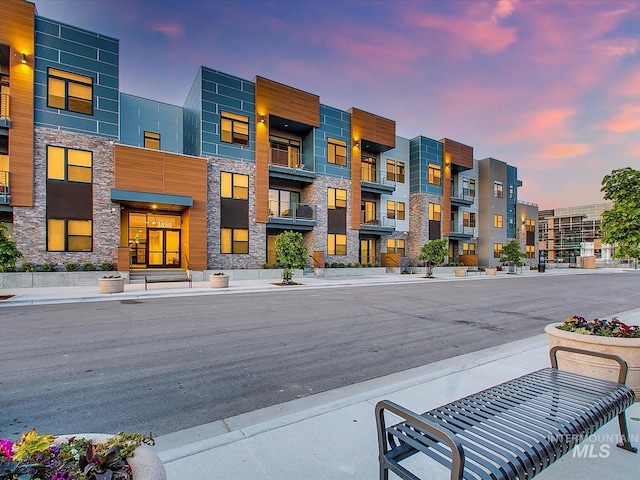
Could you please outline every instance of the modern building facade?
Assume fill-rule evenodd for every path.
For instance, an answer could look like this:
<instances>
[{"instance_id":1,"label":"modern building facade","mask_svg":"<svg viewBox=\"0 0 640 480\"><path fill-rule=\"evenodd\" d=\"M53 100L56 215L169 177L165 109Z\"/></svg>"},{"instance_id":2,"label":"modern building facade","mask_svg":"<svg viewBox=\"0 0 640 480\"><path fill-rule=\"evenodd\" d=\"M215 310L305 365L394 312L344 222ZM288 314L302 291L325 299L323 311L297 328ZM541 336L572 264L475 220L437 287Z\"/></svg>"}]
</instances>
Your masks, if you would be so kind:
<instances>
[{"instance_id":1,"label":"modern building facade","mask_svg":"<svg viewBox=\"0 0 640 480\"><path fill-rule=\"evenodd\" d=\"M605 202L603 203L559 208L551 210L542 210L538 212L539 218L538 225L540 242L539 247L540 251L545 253L548 263L565 264L579 264L585 257L594 257L597 264L606 264L612 261L612 246L602 243L603 234L600 228L602 213L612 208L613 202Z\"/></svg>"},{"instance_id":2,"label":"modern building facade","mask_svg":"<svg viewBox=\"0 0 640 480\"><path fill-rule=\"evenodd\" d=\"M504 245L515 238L525 247L538 245L525 233L536 230L537 207L518 202L517 168L492 158L474 160L472 147L450 139L435 140L422 135L408 140L396 135L396 122L356 107L344 109L322 104L320 96L258 76L251 81L203 66L199 68L182 107L124 93L119 90L119 40L37 15L35 4L22 0L0 0L4 14L0 20L0 67L2 91L0 126L0 219L7 225L25 260L33 263L114 262L120 271L135 268L188 268L197 270L252 268L276 264L275 243L278 233L289 230L299 231L310 254L309 266L321 267L328 263L379 264L392 267L416 265L422 244L440 237L449 239L449 260L470 265L497 265Z\"/></svg>"}]
</instances>

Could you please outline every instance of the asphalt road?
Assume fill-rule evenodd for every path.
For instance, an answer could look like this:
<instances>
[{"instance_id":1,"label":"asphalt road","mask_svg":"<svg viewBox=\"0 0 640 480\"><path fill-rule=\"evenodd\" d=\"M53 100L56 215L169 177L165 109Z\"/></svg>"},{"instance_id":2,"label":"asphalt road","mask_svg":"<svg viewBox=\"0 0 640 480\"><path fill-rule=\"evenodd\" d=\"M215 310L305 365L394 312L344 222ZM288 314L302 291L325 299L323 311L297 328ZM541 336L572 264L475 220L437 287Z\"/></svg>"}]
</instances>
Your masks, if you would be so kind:
<instances>
[{"instance_id":1,"label":"asphalt road","mask_svg":"<svg viewBox=\"0 0 640 480\"><path fill-rule=\"evenodd\" d=\"M11 437L33 427L45 433L141 431L160 435L473 351L542 333L545 325L577 313L586 317L604 316L640 307L640 272L602 273L583 275L506 277L489 281L429 282L306 290L283 289L277 292L84 303L0 308L0 438Z\"/></svg>"}]
</instances>

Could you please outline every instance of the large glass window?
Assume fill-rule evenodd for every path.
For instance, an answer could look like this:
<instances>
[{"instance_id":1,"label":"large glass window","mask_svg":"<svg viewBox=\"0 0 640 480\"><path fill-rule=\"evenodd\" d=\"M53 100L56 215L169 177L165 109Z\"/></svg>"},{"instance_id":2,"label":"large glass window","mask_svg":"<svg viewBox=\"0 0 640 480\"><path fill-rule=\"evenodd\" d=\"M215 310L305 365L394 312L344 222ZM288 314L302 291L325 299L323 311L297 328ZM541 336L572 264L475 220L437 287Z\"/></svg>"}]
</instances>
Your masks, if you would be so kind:
<instances>
[{"instance_id":1,"label":"large glass window","mask_svg":"<svg viewBox=\"0 0 640 480\"><path fill-rule=\"evenodd\" d=\"M463 214L463 226L466 227L475 227L475 212L470 212L464 211Z\"/></svg>"},{"instance_id":2,"label":"large glass window","mask_svg":"<svg viewBox=\"0 0 640 480\"><path fill-rule=\"evenodd\" d=\"M328 158L328 162L331 163L342 166L346 166L347 162L347 151L346 142L338 140L332 138L328 138L327 141Z\"/></svg>"},{"instance_id":3,"label":"large glass window","mask_svg":"<svg viewBox=\"0 0 640 480\"><path fill-rule=\"evenodd\" d=\"M144 147L151 149L160 150L161 146L160 139L161 141L161 137L159 133L144 131Z\"/></svg>"},{"instance_id":4,"label":"large glass window","mask_svg":"<svg viewBox=\"0 0 640 480\"><path fill-rule=\"evenodd\" d=\"M494 197L499 198L503 198L503 185L502 181L494 180Z\"/></svg>"},{"instance_id":5,"label":"large glass window","mask_svg":"<svg viewBox=\"0 0 640 480\"><path fill-rule=\"evenodd\" d=\"M441 221L441 214L442 208L441 204L429 203L429 220L436 221Z\"/></svg>"},{"instance_id":6,"label":"large glass window","mask_svg":"<svg viewBox=\"0 0 640 480\"><path fill-rule=\"evenodd\" d=\"M493 224L494 228L503 228L503 216L499 214L494 214L493 219Z\"/></svg>"},{"instance_id":7,"label":"large glass window","mask_svg":"<svg viewBox=\"0 0 640 480\"><path fill-rule=\"evenodd\" d=\"M405 166L404 162L388 159L387 162L387 181L393 181L399 183L405 183Z\"/></svg>"},{"instance_id":8,"label":"large glass window","mask_svg":"<svg viewBox=\"0 0 640 480\"><path fill-rule=\"evenodd\" d=\"M47 219L47 251L92 252L92 220Z\"/></svg>"},{"instance_id":9,"label":"large glass window","mask_svg":"<svg viewBox=\"0 0 640 480\"><path fill-rule=\"evenodd\" d=\"M463 254L466 255L475 255L475 244L473 243L463 243Z\"/></svg>"},{"instance_id":10,"label":"large glass window","mask_svg":"<svg viewBox=\"0 0 640 480\"><path fill-rule=\"evenodd\" d=\"M249 254L249 229L241 229L221 228L221 254Z\"/></svg>"},{"instance_id":11,"label":"large glass window","mask_svg":"<svg viewBox=\"0 0 640 480\"><path fill-rule=\"evenodd\" d=\"M536 223L535 220L531 219L526 219L525 222L525 228L527 232L531 232L531 233L535 232L535 227Z\"/></svg>"},{"instance_id":12,"label":"large glass window","mask_svg":"<svg viewBox=\"0 0 640 480\"><path fill-rule=\"evenodd\" d=\"M428 166L428 183L435 185L441 185L441 166L436 164L431 164L431 162Z\"/></svg>"},{"instance_id":13,"label":"large glass window","mask_svg":"<svg viewBox=\"0 0 640 480\"><path fill-rule=\"evenodd\" d=\"M494 258L498 258L498 259L502 257L503 244L499 243L494 243L493 246Z\"/></svg>"},{"instance_id":14,"label":"large glass window","mask_svg":"<svg viewBox=\"0 0 640 480\"><path fill-rule=\"evenodd\" d=\"M93 78L86 76L72 73L52 68L48 68L48 106L54 108L85 114L93 115Z\"/></svg>"},{"instance_id":15,"label":"large glass window","mask_svg":"<svg viewBox=\"0 0 640 480\"><path fill-rule=\"evenodd\" d=\"M376 175L377 161L375 158L371 157L363 156L361 160L361 180L372 183L376 183L377 179Z\"/></svg>"},{"instance_id":16,"label":"large glass window","mask_svg":"<svg viewBox=\"0 0 640 480\"><path fill-rule=\"evenodd\" d=\"M221 114L221 142L232 143L247 146L249 142L249 119L247 116L235 114L230 112L222 111Z\"/></svg>"},{"instance_id":17,"label":"large glass window","mask_svg":"<svg viewBox=\"0 0 640 480\"><path fill-rule=\"evenodd\" d=\"M270 135L270 163L276 165L292 168L298 168L302 167L300 154L301 148L301 143L299 140L272 135Z\"/></svg>"},{"instance_id":18,"label":"large glass window","mask_svg":"<svg viewBox=\"0 0 640 480\"><path fill-rule=\"evenodd\" d=\"M327 251L328 255L347 255L347 234L328 234L328 240Z\"/></svg>"},{"instance_id":19,"label":"large glass window","mask_svg":"<svg viewBox=\"0 0 640 480\"><path fill-rule=\"evenodd\" d=\"M531 259L535 258L535 246L531 245L526 245L525 248L526 258Z\"/></svg>"},{"instance_id":20,"label":"large glass window","mask_svg":"<svg viewBox=\"0 0 640 480\"><path fill-rule=\"evenodd\" d=\"M401 220L405 220L405 203L392 201L387 201L387 218L392 219Z\"/></svg>"},{"instance_id":21,"label":"large glass window","mask_svg":"<svg viewBox=\"0 0 640 480\"><path fill-rule=\"evenodd\" d=\"M387 240L387 253L398 253L402 256L405 256L405 239L395 239L391 238Z\"/></svg>"},{"instance_id":22,"label":"large glass window","mask_svg":"<svg viewBox=\"0 0 640 480\"><path fill-rule=\"evenodd\" d=\"M347 205L347 190L341 189L331 188L331 186L328 190L328 209L332 210L337 209L346 209Z\"/></svg>"},{"instance_id":23,"label":"large glass window","mask_svg":"<svg viewBox=\"0 0 640 480\"><path fill-rule=\"evenodd\" d=\"M476 185L476 181L475 179L463 178L462 182L463 188L463 196L466 196L475 197Z\"/></svg>"},{"instance_id":24,"label":"large glass window","mask_svg":"<svg viewBox=\"0 0 640 480\"><path fill-rule=\"evenodd\" d=\"M246 175L227 172L221 172L221 198L228 198L248 200L249 196L249 177Z\"/></svg>"},{"instance_id":25,"label":"large glass window","mask_svg":"<svg viewBox=\"0 0 640 480\"><path fill-rule=\"evenodd\" d=\"M63 147L47 146L47 178L73 182L92 183L92 152L79 150L70 149Z\"/></svg>"},{"instance_id":26,"label":"large glass window","mask_svg":"<svg viewBox=\"0 0 640 480\"><path fill-rule=\"evenodd\" d=\"M282 217L292 217L292 211L298 207L300 203L300 192L274 189L269 189L269 213L271 216Z\"/></svg>"}]
</instances>

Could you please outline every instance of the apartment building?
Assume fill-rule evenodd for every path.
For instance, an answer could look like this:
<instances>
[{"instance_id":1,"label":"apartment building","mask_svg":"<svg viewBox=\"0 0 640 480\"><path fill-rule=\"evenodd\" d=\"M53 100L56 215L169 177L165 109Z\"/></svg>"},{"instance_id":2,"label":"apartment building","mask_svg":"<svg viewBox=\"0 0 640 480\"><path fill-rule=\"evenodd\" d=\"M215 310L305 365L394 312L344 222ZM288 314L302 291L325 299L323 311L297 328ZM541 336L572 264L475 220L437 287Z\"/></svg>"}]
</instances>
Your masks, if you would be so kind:
<instances>
[{"instance_id":1,"label":"apartment building","mask_svg":"<svg viewBox=\"0 0 640 480\"><path fill-rule=\"evenodd\" d=\"M548 262L559 264L579 264L585 257L594 257L597 264L605 264L612 261L612 246L602 243L603 233L600 228L602 213L612 208L613 202L605 202L603 203L559 208L550 210L542 210L538 212L539 218L538 226L539 232L539 250L545 253Z\"/></svg>"},{"instance_id":2,"label":"apartment building","mask_svg":"<svg viewBox=\"0 0 640 480\"><path fill-rule=\"evenodd\" d=\"M309 265L319 267L335 262L398 266L415 265L423 243L443 236L449 240L449 259L471 265L498 265L501 246L516 238L528 246L530 222L536 232L537 206L519 210L517 168L495 159L474 160L472 147L447 138L436 140L423 136L407 139L396 135L396 122L357 107L343 109L321 103L320 96L259 76L248 80L204 66L194 68L194 80L182 107L120 92L119 40L37 15L34 4L21 0L0 0L5 15L0 19L0 66L2 93L0 135L0 220L7 224L26 262L115 262L120 270L135 268L188 268L197 270L251 268L276 264L275 243L278 233L289 230L299 231L310 254Z\"/></svg>"}]
</instances>

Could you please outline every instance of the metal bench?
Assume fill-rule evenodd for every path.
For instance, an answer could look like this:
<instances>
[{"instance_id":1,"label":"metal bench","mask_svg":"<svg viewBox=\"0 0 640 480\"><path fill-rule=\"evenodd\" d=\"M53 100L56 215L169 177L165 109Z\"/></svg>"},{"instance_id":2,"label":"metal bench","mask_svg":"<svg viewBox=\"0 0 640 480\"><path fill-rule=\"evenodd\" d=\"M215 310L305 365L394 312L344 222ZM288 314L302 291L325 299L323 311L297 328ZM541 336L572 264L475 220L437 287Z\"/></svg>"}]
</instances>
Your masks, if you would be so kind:
<instances>
[{"instance_id":1,"label":"metal bench","mask_svg":"<svg viewBox=\"0 0 640 480\"><path fill-rule=\"evenodd\" d=\"M471 267L467 269L467 274L473 273L474 275L476 274L480 274L484 273L482 269L481 271L478 267Z\"/></svg>"},{"instance_id":2,"label":"metal bench","mask_svg":"<svg viewBox=\"0 0 640 480\"><path fill-rule=\"evenodd\" d=\"M147 290L147 285L151 283L162 283L185 282L189 282L189 288L192 288L192 278L190 274L186 274L180 275L145 275L145 290Z\"/></svg>"},{"instance_id":3,"label":"metal bench","mask_svg":"<svg viewBox=\"0 0 640 480\"><path fill-rule=\"evenodd\" d=\"M550 350L551 368L545 368L506 382L419 415L388 400L381 401L375 406L379 448L380 480L387 480L389 469L404 479L416 480L420 478L399 463L418 452L423 453L451 470L451 479L530 479L553 463L617 415L622 442L617 445L634 453L638 450L631 445L624 411L635 402L635 393L625 384L628 366L619 356L559 346ZM556 353L560 350L612 359L620 365L619 382L598 379L557 369ZM403 421L387 427L386 419L392 417Z\"/></svg>"}]
</instances>

